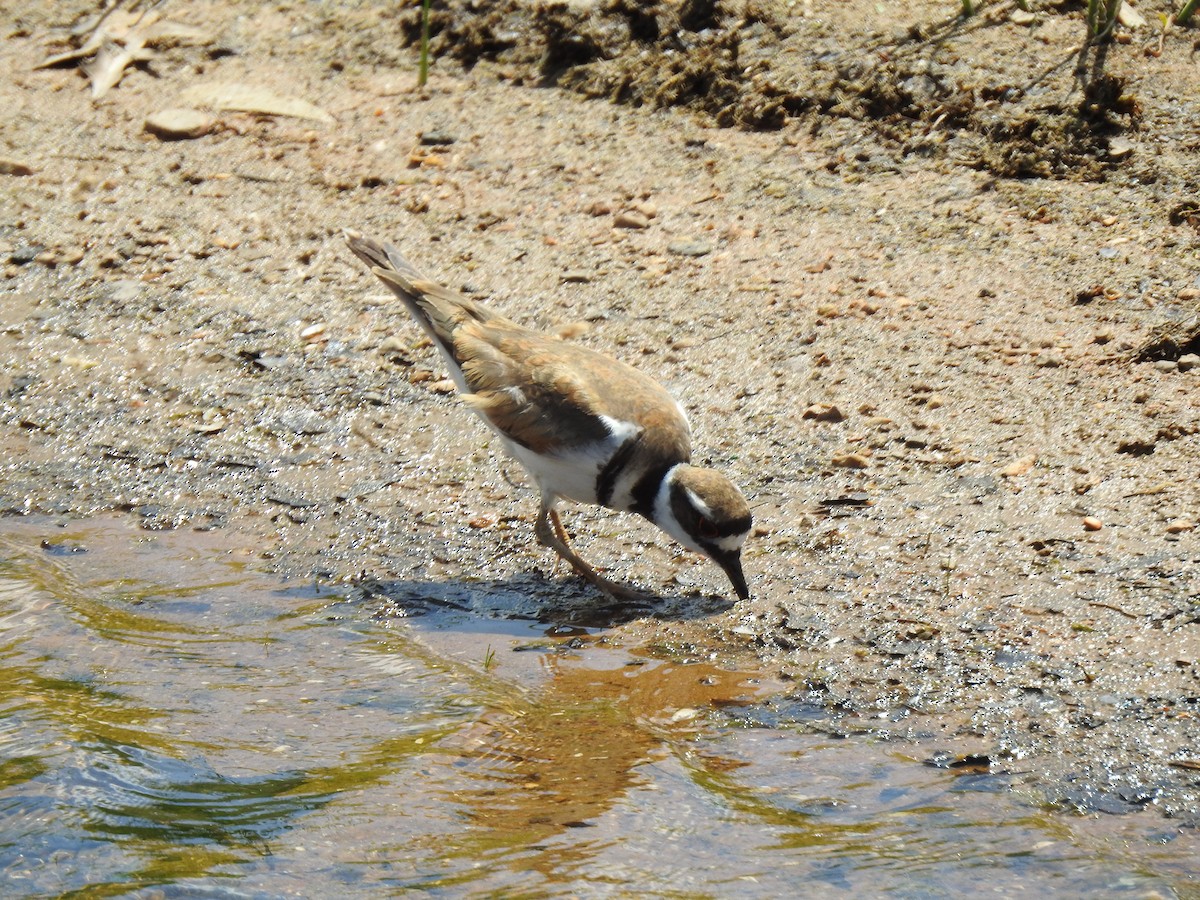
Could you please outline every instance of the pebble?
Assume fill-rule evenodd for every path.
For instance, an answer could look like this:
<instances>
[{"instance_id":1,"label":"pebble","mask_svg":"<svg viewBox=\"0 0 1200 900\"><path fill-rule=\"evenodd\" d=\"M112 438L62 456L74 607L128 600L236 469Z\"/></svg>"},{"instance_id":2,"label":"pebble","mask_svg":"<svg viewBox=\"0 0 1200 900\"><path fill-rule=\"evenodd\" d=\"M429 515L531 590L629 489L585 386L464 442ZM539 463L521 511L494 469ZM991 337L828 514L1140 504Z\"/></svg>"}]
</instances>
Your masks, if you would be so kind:
<instances>
[{"instance_id":1,"label":"pebble","mask_svg":"<svg viewBox=\"0 0 1200 900\"><path fill-rule=\"evenodd\" d=\"M1022 26L1027 26L1031 25L1036 21L1036 17L1034 13L1030 11L1019 9L1014 9L1010 14L1009 18L1014 24Z\"/></svg>"},{"instance_id":2,"label":"pebble","mask_svg":"<svg viewBox=\"0 0 1200 900\"><path fill-rule=\"evenodd\" d=\"M393 335L387 337L379 343L378 351L381 353L404 353L407 348L405 342L399 337Z\"/></svg>"},{"instance_id":3,"label":"pebble","mask_svg":"<svg viewBox=\"0 0 1200 900\"><path fill-rule=\"evenodd\" d=\"M845 416L835 405L826 403L816 403L809 406L802 414L801 419L811 419L817 421L837 423L845 420Z\"/></svg>"},{"instance_id":4,"label":"pebble","mask_svg":"<svg viewBox=\"0 0 1200 900\"><path fill-rule=\"evenodd\" d=\"M116 304L124 305L135 301L141 294L145 284L139 280L133 279L120 279L109 283L108 292L108 298Z\"/></svg>"},{"instance_id":5,"label":"pebble","mask_svg":"<svg viewBox=\"0 0 1200 900\"><path fill-rule=\"evenodd\" d=\"M32 244L28 244L12 250L9 256L9 262L19 265L24 265L34 261L45 249L42 245Z\"/></svg>"},{"instance_id":6,"label":"pebble","mask_svg":"<svg viewBox=\"0 0 1200 900\"><path fill-rule=\"evenodd\" d=\"M144 121L144 130L163 140L183 140L199 138L209 133L215 124L215 117L198 110L187 108L172 108L151 113Z\"/></svg>"},{"instance_id":7,"label":"pebble","mask_svg":"<svg viewBox=\"0 0 1200 900\"><path fill-rule=\"evenodd\" d=\"M864 455L860 453L848 453L835 456L830 460L832 465L839 468L862 469L868 468L870 464L869 459Z\"/></svg>"},{"instance_id":8,"label":"pebble","mask_svg":"<svg viewBox=\"0 0 1200 900\"><path fill-rule=\"evenodd\" d=\"M1179 366L1175 360L1163 359L1155 361L1154 365L1154 369L1159 372L1168 373L1173 372L1178 370Z\"/></svg>"},{"instance_id":9,"label":"pebble","mask_svg":"<svg viewBox=\"0 0 1200 900\"><path fill-rule=\"evenodd\" d=\"M1197 526L1191 521L1184 518L1180 518L1172 521L1166 527L1167 534L1179 534L1192 531Z\"/></svg>"},{"instance_id":10,"label":"pebble","mask_svg":"<svg viewBox=\"0 0 1200 900\"><path fill-rule=\"evenodd\" d=\"M1085 516L1082 520L1083 528L1087 531L1098 531L1102 529L1103 525L1102 521L1097 518L1089 516Z\"/></svg>"},{"instance_id":11,"label":"pebble","mask_svg":"<svg viewBox=\"0 0 1200 900\"><path fill-rule=\"evenodd\" d=\"M35 171L31 165L23 161L8 157L0 157L0 175L7 175L23 177L32 175Z\"/></svg>"},{"instance_id":12,"label":"pebble","mask_svg":"<svg viewBox=\"0 0 1200 900\"><path fill-rule=\"evenodd\" d=\"M1117 137L1110 141L1108 149L1108 157L1112 160L1121 160L1133 154L1135 146L1132 142L1125 138Z\"/></svg>"},{"instance_id":13,"label":"pebble","mask_svg":"<svg viewBox=\"0 0 1200 900\"><path fill-rule=\"evenodd\" d=\"M585 321L575 321L577 322L566 323L560 326L555 330L555 334L562 340L572 340L577 338L588 332L591 328L590 322Z\"/></svg>"},{"instance_id":14,"label":"pebble","mask_svg":"<svg viewBox=\"0 0 1200 900\"><path fill-rule=\"evenodd\" d=\"M1181 356L1177 363L1177 367L1180 372L1185 372L1200 368L1200 355L1192 353Z\"/></svg>"},{"instance_id":15,"label":"pebble","mask_svg":"<svg viewBox=\"0 0 1200 900\"><path fill-rule=\"evenodd\" d=\"M653 219L657 216L658 212L657 206L653 202L647 201L644 201L632 204L631 209L642 214L648 219Z\"/></svg>"},{"instance_id":16,"label":"pebble","mask_svg":"<svg viewBox=\"0 0 1200 900\"><path fill-rule=\"evenodd\" d=\"M675 255L694 257L699 257L711 253L713 248L710 242L702 240L691 240L687 241L678 241L670 243L667 248L669 252Z\"/></svg>"},{"instance_id":17,"label":"pebble","mask_svg":"<svg viewBox=\"0 0 1200 900\"><path fill-rule=\"evenodd\" d=\"M1029 454L1021 457L1006 466L1002 469L1000 474L1004 477L1014 477L1026 474L1035 464L1037 460L1037 456L1033 454Z\"/></svg>"},{"instance_id":18,"label":"pebble","mask_svg":"<svg viewBox=\"0 0 1200 900\"><path fill-rule=\"evenodd\" d=\"M649 219L643 214L634 210L627 209L619 212L614 216L613 223L614 227L618 228L635 229L646 229L649 225Z\"/></svg>"},{"instance_id":19,"label":"pebble","mask_svg":"<svg viewBox=\"0 0 1200 900\"><path fill-rule=\"evenodd\" d=\"M309 343L326 339L325 334L327 326L323 321L303 328L299 333L299 337L302 342Z\"/></svg>"},{"instance_id":20,"label":"pebble","mask_svg":"<svg viewBox=\"0 0 1200 900\"><path fill-rule=\"evenodd\" d=\"M420 144L428 146L445 146L455 143L456 139L454 135L443 129L433 129L429 131L421 133L419 140Z\"/></svg>"},{"instance_id":21,"label":"pebble","mask_svg":"<svg viewBox=\"0 0 1200 900\"><path fill-rule=\"evenodd\" d=\"M454 382L450 379L444 379L435 381L428 385L430 391L441 394L452 394L456 392L457 388Z\"/></svg>"},{"instance_id":22,"label":"pebble","mask_svg":"<svg viewBox=\"0 0 1200 900\"><path fill-rule=\"evenodd\" d=\"M278 427L282 430L299 435L314 435L326 433L330 430L330 425L320 414L313 410L298 407L294 407L281 413L277 421Z\"/></svg>"}]
</instances>

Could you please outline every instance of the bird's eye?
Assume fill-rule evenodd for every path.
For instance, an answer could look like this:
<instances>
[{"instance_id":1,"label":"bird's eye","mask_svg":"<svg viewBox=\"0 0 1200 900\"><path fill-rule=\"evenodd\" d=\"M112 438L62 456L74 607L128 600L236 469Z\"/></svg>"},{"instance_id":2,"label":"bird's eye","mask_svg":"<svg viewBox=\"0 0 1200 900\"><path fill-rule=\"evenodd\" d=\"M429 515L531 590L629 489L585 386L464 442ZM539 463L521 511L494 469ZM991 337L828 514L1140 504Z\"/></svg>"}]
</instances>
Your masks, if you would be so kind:
<instances>
[{"instance_id":1,"label":"bird's eye","mask_svg":"<svg viewBox=\"0 0 1200 900\"><path fill-rule=\"evenodd\" d=\"M697 532L698 536L709 541L719 536L719 531L713 522L709 519L702 516L697 521Z\"/></svg>"}]
</instances>

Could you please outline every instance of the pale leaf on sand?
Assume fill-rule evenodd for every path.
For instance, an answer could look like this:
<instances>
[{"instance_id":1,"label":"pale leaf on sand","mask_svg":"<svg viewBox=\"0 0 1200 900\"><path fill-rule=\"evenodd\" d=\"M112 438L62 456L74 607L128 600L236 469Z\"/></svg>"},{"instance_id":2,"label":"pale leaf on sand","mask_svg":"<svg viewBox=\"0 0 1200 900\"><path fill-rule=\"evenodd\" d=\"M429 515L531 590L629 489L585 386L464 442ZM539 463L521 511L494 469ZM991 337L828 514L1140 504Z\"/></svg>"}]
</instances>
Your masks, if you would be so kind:
<instances>
[{"instance_id":1,"label":"pale leaf on sand","mask_svg":"<svg viewBox=\"0 0 1200 900\"><path fill-rule=\"evenodd\" d=\"M220 109L290 117L318 121L330 125L335 121L328 112L304 100L291 96L281 95L255 85L232 83L211 83L196 85L184 91L180 97L186 104Z\"/></svg>"}]
</instances>

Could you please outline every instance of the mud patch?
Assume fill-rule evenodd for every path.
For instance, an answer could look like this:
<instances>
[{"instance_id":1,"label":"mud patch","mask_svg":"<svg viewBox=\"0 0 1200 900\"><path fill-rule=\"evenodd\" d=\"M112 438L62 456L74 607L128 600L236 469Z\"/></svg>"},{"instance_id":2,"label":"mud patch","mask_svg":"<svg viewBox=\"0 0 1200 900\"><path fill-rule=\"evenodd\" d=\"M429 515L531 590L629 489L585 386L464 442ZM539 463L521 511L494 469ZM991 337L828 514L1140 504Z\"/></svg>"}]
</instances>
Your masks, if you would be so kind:
<instances>
[{"instance_id":1,"label":"mud patch","mask_svg":"<svg viewBox=\"0 0 1200 900\"><path fill-rule=\"evenodd\" d=\"M677 4L609 0L599 4L478 4L462 0L432 14L432 52L471 67L483 61L498 63L500 76L518 83L559 86L592 97L638 107L692 109L720 126L769 131L799 119L816 133L840 122L885 141L895 159L911 155L942 157L1003 176L1096 181L1130 157L1130 147L1113 139L1138 127L1142 110L1122 76L1107 71L1108 48L1063 48L1078 12L1066 4L1042 11L1041 16L1058 41L1012 25L1003 9L969 19L954 17L901 29L892 34L865 31L837 32L828 23L768 2L738 4L701 0ZM419 42L419 13L411 9L401 16L404 41Z\"/></svg>"}]
</instances>

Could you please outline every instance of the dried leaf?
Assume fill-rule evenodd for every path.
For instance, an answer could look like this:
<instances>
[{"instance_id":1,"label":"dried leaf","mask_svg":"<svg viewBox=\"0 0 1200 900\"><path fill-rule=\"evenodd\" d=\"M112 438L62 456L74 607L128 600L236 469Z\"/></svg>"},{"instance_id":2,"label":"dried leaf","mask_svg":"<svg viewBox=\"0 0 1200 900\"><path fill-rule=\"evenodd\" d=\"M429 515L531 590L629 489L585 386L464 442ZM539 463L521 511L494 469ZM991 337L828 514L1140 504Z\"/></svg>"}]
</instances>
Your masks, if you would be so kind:
<instances>
[{"instance_id":1,"label":"dried leaf","mask_svg":"<svg viewBox=\"0 0 1200 900\"><path fill-rule=\"evenodd\" d=\"M294 97L277 94L269 90L252 85L237 83L207 83L193 86L183 92L182 99L190 105L208 106L213 108L282 116L313 120L332 125L334 119L328 112L304 100Z\"/></svg>"},{"instance_id":2,"label":"dried leaf","mask_svg":"<svg viewBox=\"0 0 1200 900\"><path fill-rule=\"evenodd\" d=\"M144 39L139 35L130 35L125 46L110 41L104 44L91 62L84 64L83 68L91 83L93 99L99 99L118 83L129 65L138 60L147 58L144 48Z\"/></svg>"}]
</instances>

